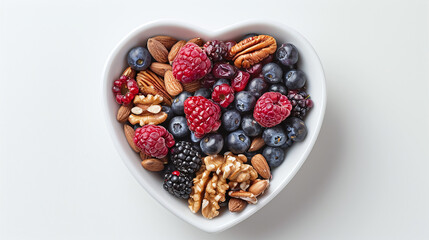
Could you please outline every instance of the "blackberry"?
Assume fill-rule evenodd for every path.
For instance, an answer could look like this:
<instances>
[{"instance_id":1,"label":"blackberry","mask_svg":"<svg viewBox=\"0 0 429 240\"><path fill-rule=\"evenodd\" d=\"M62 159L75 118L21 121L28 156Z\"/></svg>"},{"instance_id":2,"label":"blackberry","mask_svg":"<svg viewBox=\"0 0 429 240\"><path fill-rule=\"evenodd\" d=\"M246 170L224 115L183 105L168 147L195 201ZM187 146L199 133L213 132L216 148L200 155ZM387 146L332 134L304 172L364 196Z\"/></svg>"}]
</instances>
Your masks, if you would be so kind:
<instances>
[{"instance_id":1,"label":"blackberry","mask_svg":"<svg viewBox=\"0 0 429 240\"><path fill-rule=\"evenodd\" d=\"M180 141L175 144L171 151L171 160L175 167L180 171L185 174L192 174L199 170L202 162L201 160L201 156L199 152L196 148L192 146L192 143L184 141Z\"/></svg>"},{"instance_id":2,"label":"blackberry","mask_svg":"<svg viewBox=\"0 0 429 240\"><path fill-rule=\"evenodd\" d=\"M171 194L179 198L188 199L191 192L192 182L192 177L190 177L185 174L183 174L178 171L173 171L173 172L165 174L163 188Z\"/></svg>"},{"instance_id":3,"label":"blackberry","mask_svg":"<svg viewBox=\"0 0 429 240\"><path fill-rule=\"evenodd\" d=\"M291 116L296 117L303 119L311 108L313 107L313 102L310 98L310 94L309 96L305 91L291 90L290 92L289 90L287 97L291 103L293 107L291 111Z\"/></svg>"},{"instance_id":4,"label":"blackberry","mask_svg":"<svg viewBox=\"0 0 429 240\"><path fill-rule=\"evenodd\" d=\"M210 59L214 62L222 61L224 57L227 53L227 45L222 41L216 40L212 40L214 41L210 41L204 44L204 51Z\"/></svg>"}]
</instances>

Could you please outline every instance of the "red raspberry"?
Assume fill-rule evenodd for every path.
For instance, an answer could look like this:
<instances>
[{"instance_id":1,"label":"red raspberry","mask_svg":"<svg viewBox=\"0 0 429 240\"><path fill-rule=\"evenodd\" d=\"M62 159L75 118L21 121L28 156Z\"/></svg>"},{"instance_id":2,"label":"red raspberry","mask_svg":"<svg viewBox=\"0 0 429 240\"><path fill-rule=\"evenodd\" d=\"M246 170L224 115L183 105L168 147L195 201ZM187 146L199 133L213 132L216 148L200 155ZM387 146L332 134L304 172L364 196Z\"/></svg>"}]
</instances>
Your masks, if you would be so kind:
<instances>
[{"instance_id":1,"label":"red raspberry","mask_svg":"<svg viewBox=\"0 0 429 240\"><path fill-rule=\"evenodd\" d=\"M193 43L186 43L180 50L175 59L173 63L173 73L174 77L183 83L189 83L202 78L211 70L211 62L204 51L197 45Z\"/></svg>"},{"instance_id":2,"label":"red raspberry","mask_svg":"<svg viewBox=\"0 0 429 240\"><path fill-rule=\"evenodd\" d=\"M250 78L250 74L246 72L242 71L239 70L236 75L233 79L231 83L231 85L233 89L235 92L239 92L245 89L248 83Z\"/></svg>"},{"instance_id":3,"label":"red raspberry","mask_svg":"<svg viewBox=\"0 0 429 240\"><path fill-rule=\"evenodd\" d=\"M168 153L168 149L175 145L175 141L173 137L164 127L155 125L146 125L142 127L137 129L136 129L134 137L134 142L139 149L146 154L156 158L160 158L165 157Z\"/></svg>"},{"instance_id":4,"label":"red raspberry","mask_svg":"<svg viewBox=\"0 0 429 240\"><path fill-rule=\"evenodd\" d=\"M126 76L121 76L119 79L114 81L113 85L112 90L115 95L116 102L119 104L127 105L128 104L134 99L135 95L139 93L139 91L137 83L135 80L130 78Z\"/></svg>"},{"instance_id":5,"label":"red raspberry","mask_svg":"<svg viewBox=\"0 0 429 240\"><path fill-rule=\"evenodd\" d=\"M290 114L292 107L292 105L286 96L280 93L276 92L266 92L259 98L255 106L253 115L255 120L263 127L272 127L280 123L287 118Z\"/></svg>"},{"instance_id":6,"label":"red raspberry","mask_svg":"<svg viewBox=\"0 0 429 240\"><path fill-rule=\"evenodd\" d=\"M216 131L220 127L221 121L219 120L221 115L221 111L220 107L211 101L201 96L194 96L186 99L184 103L184 112L185 112L189 129L194 132L197 138L202 138L205 134Z\"/></svg>"},{"instance_id":7,"label":"red raspberry","mask_svg":"<svg viewBox=\"0 0 429 240\"><path fill-rule=\"evenodd\" d=\"M234 90L227 84L222 84L215 87L212 93L212 100L220 104L220 106L224 108L228 107L228 105L234 101Z\"/></svg>"}]
</instances>

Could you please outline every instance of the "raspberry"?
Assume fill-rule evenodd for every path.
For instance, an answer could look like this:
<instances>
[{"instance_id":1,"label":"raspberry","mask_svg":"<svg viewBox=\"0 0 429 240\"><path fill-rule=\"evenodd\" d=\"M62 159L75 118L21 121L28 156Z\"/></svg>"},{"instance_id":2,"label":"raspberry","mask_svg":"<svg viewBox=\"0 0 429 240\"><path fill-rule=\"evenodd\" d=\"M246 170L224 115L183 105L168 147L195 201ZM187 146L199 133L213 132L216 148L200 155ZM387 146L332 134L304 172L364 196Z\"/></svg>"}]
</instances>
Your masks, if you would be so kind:
<instances>
[{"instance_id":1,"label":"raspberry","mask_svg":"<svg viewBox=\"0 0 429 240\"><path fill-rule=\"evenodd\" d=\"M222 61L227 52L227 45L222 41L216 40L212 40L214 41L210 41L204 44L204 51L210 59L214 62Z\"/></svg>"},{"instance_id":2,"label":"raspberry","mask_svg":"<svg viewBox=\"0 0 429 240\"><path fill-rule=\"evenodd\" d=\"M228 105L234 101L234 90L227 84L222 84L215 87L212 93L212 100L220 104L220 106L224 108L228 107Z\"/></svg>"},{"instance_id":3,"label":"raspberry","mask_svg":"<svg viewBox=\"0 0 429 240\"><path fill-rule=\"evenodd\" d=\"M146 125L142 127L137 129L136 129L134 137L134 142L139 149L146 154L156 158L160 158L165 157L168 153L168 148L170 148L176 143L173 137L164 127L155 125Z\"/></svg>"},{"instance_id":4,"label":"raspberry","mask_svg":"<svg viewBox=\"0 0 429 240\"><path fill-rule=\"evenodd\" d=\"M313 107L313 102L310 98L310 97L305 91L291 90L290 89L287 96L291 103L293 107L291 112L291 116L296 117L303 119L311 108Z\"/></svg>"},{"instance_id":5,"label":"raspberry","mask_svg":"<svg viewBox=\"0 0 429 240\"><path fill-rule=\"evenodd\" d=\"M195 136L198 138L202 138L205 134L216 131L220 127L221 121L220 122L221 111L220 107L211 101L201 96L194 96L186 99L184 106L184 112L185 112L189 129L194 132Z\"/></svg>"},{"instance_id":6,"label":"raspberry","mask_svg":"<svg viewBox=\"0 0 429 240\"><path fill-rule=\"evenodd\" d=\"M259 98L254 109L253 115L255 119L261 126L266 127L272 127L280 123L287 118L290 114L292 107L292 105L286 96L280 93L276 92L266 92Z\"/></svg>"},{"instance_id":7,"label":"raspberry","mask_svg":"<svg viewBox=\"0 0 429 240\"><path fill-rule=\"evenodd\" d=\"M205 52L197 45L193 43L188 43L182 47L176 57L173 63L173 73L174 77L183 83L189 83L202 78L211 70L211 63Z\"/></svg>"},{"instance_id":8,"label":"raspberry","mask_svg":"<svg viewBox=\"0 0 429 240\"><path fill-rule=\"evenodd\" d=\"M139 91L137 83L135 80L130 78L126 76L121 76L119 79L114 81L113 85L112 90L115 95L116 102L119 104L127 105L128 104L134 99L135 95L139 93Z\"/></svg>"}]
</instances>

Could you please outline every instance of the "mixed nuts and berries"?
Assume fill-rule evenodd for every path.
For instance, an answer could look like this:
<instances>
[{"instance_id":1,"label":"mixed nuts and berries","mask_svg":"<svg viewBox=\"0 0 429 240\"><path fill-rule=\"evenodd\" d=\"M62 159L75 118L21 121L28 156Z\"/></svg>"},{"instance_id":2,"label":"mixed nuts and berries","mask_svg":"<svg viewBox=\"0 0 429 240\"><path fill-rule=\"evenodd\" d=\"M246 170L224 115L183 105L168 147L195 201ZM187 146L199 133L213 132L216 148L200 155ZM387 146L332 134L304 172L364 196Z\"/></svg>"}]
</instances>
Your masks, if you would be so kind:
<instances>
[{"instance_id":1,"label":"mixed nuts and berries","mask_svg":"<svg viewBox=\"0 0 429 240\"><path fill-rule=\"evenodd\" d=\"M230 212L238 212L244 209L248 203L256 204L260 195L268 188L272 169L278 167L285 159L285 151L296 142L303 141L307 134L307 129L303 120L314 104L306 90L306 74L297 68L299 57L298 49L290 42L278 46L274 37L267 35L249 34L237 42L214 40L206 42L199 37L186 41L167 36L156 36L148 39L146 47L138 46L128 52L127 61L129 66L118 79L113 82L113 92L117 103L121 105L117 114L117 120L123 124L126 138L132 149L140 155L142 167L149 171L161 172L163 176L163 188L176 197L186 199L192 212L197 213L200 209L205 218L211 219L219 214L220 207L228 205Z\"/></svg>"}]
</instances>

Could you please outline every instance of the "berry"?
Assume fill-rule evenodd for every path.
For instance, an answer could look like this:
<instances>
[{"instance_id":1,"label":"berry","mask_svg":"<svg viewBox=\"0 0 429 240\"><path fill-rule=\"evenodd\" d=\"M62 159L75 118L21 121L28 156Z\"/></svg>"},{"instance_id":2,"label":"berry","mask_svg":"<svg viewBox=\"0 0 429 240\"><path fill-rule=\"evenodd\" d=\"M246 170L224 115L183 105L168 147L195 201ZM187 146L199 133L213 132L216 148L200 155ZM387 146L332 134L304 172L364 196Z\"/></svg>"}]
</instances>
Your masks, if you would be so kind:
<instances>
[{"instance_id":1,"label":"berry","mask_svg":"<svg viewBox=\"0 0 429 240\"><path fill-rule=\"evenodd\" d=\"M178 198L188 199L192 189L191 189L193 184L192 181L192 177L182 174L178 171L175 171L165 174L164 179L163 188L171 194Z\"/></svg>"},{"instance_id":2,"label":"berry","mask_svg":"<svg viewBox=\"0 0 429 240\"><path fill-rule=\"evenodd\" d=\"M255 106L253 115L255 119L261 126L266 127L272 127L280 123L288 117L292 108L292 106L290 102L286 96L281 94L277 92L266 92L259 98Z\"/></svg>"},{"instance_id":3,"label":"berry","mask_svg":"<svg viewBox=\"0 0 429 240\"><path fill-rule=\"evenodd\" d=\"M185 91L181 93L173 99L171 107L175 115L184 115L184 103L187 98L192 97L192 93L190 93Z\"/></svg>"},{"instance_id":4,"label":"berry","mask_svg":"<svg viewBox=\"0 0 429 240\"><path fill-rule=\"evenodd\" d=\"M229 132L237 130L239 128L241 120L241 116L239 112L236 110L229 110L222 114L222 125L225 130Z\"/></svg>"},{"instance_id":5,"label":"berry","mask_svg":"<svg viewBox=\"0 0 429 240\"><path fill-rule=\"evenodd\" d=\"M278 65L275 63L267 63L262 69L262 75L263 75L265 80L269 83L277 83L281 82L283 74L282 68Z\"/></svg>"},{"instance_id":6,"label":"berry","mask_svg":"<svg viewBox=\"0 0 429 240\"><path fill-rule=\"evenodd\" d=\"M208 73L201 81L201 83L202 87L207 88L212 88L215 83L218 80L210 73Z\"/></svg>"},{"instance_id":7,"label":"berry","mask_svg":"<svg viewBox=\"0 0 429 240\"><path fill-rule=\"evenodd\" d=\"M288 91L286 87L282 84L280 83L276 83L278 84L274 84L269 87L267 91L270 92L278 92L284 95L287 95Z\"/></svg>"},{"instance_id":8,"label":"berry","mask_svg":"<svg viewBox=\"0 0 429 240\"><path fill-rule=\"evenodd\" d=\"M227 84L223 84L215 87L212 93L212 98L214 102L219 103L221 107L225 108L229 106L228 105L234 101L234 92L232 88L228 85Z\"/></svg>"},{"instance_id":9,"label":"berry","mask_svg":"<svg viewBox=\"0 0 429 240\"><path fill-rule=\"evenodd\" d=\"M234 105L237 110L242 113L250 111L254 108L256 101L256 99L254 95L253 95L249 92L245 91L241 91L235 95Z\"/></svg>"},{"instance_id":10,"label":"berry","mask_svg":"<svg viewBox=\"0 0 429 240\"><path fill-rule=\"evenodd\" d=\"M172 108L169 106L164 105L163 104L162 109L161 111L166 113L167 115L167 120L166 118L165 122L169 122L174 116L174 114Z\"/></svg>"},{"instance_id":11,"label":"berry","mask_svg":"<svg viewBox=\"0 0 429 240\"><path fill-rule=\"evenodd\" d=\"M306 77L304 73L300 70L291 70L285 74L285 84L288 89L291 90L299 89L305 86L306 81Z\"/></svg>"},{"instance_id":12,"label":"berry","mask_svg":"<svg viewBox=\"0 0 429 240\"><path fill-rule=\"evenodd\" d=\"M262 63L258 63L244 70L247 72L252 76L250 77L257 77L262 71L263 66Z\"/></svg>"},{"instance_id":13,"label":"berry","mask_svg":"<svg viewBox=\"0 0 429 240\"><path fill-rule=\"evenodd\" d=\"M237 92L243 91L246 87L248 83L250 78L250 74L239 70L236 75L232 80L232 81L231 85L234 91Z\"/></svg>"},{"instance_id":14,"label":"berry","mask_svg":"<svg viewBox=\"0 0 429 240\"><path fill-rule=\"evenodd\" d=\"M139 71L146 70L151 64L152 58L149 52L146 48L142 47L136 47L131 49L128 53L127 57L127 61L130 67L135 70Z\"/></svg>"},{"instance_id":15,"label":"berry","mask_svg":"<svg viewBox=\"0 0 429 240\"><path fill-rule=\"evenodd\" d=\"M263 130L260 124L255 120L251 114L249 114L244 116L241 123L241 127L244 132L247 136L253 137L259 135L262 131Z\"/></svg>"},{"instance_id":16,"label":"berry","mask_svg":"<svg viewBox=\"0 0 429 240\"><path fill-rule=\"evenodd\" d=\"M137 129L135 132L134 138L134 142L139 149L146 154L156 158L160 158L165 157L168 153L168 148L170 148L176 143L173 137L164 127L155 125L146 125Z\"/></svg>"},{"instance_id":17,"label":"berry","mask_svg":"<svg viewBox=\"0 0 429 240\"><path fill-rule=\"evenodd\" d=\"M233 46L237 44L235 41L226 41L225 44L227 48L227 52L224 57L227 60L232 60L233 56L230 55L230 50Z\"/></svg>"},{"instance_id":18,"label":"berry","mask_svg":"<svg viewBox=\"0 0 429 240\"><path fill-rule=\"evenodd\" d=\"M283 44L278 48L276 52L276 56L277 60L279 60L280 63L286 66L292 66L297 63L297 62L299 58L298 50L296 48L293 44L287 43L288 44Z\"/></svg>"},{"instance_id":19,"label":"berry","mask_svg":"<svg viewBox=\"0 0 429 240\"><path fill-rule=\"evenodd\" d=\"M126 76L121 76L119 79L114 81L113 85L112 90L115 96L116 102L119 104L127 105L128 104L134 99L135 95L139 93L139 89L136 81Z\"/></svg>"},{"instance_id":20,"label":"berry","mask_svg":"<svg viewBox=\"0 0 429 240\"><path fill-rule=\"evenodd\" d=\"M245 35L242 40L244 40L248 38L254 37L260 35L256 33L249 33Z\"/></svg>"},{"instance_id":21,"label":"berry","mask_svg":"<svg viewBox=\"0 0 429 240\"><path fill-rule=\"evenodd\" d=\"M187 98L184 105L184 111L186 115L187 121L188 126L191 131L195 132L195 137L202 138L205 134L216 131L219 127L221 123L220 119L221 113L220 107L211 101L201 96L196 96Z\"/></svg>"},{"instance_id":22,"label":"berry","mask_svg":"<svg viewBox=\"0 0 429 240\"><path fill-rule=\"evenodd\" d=\"M226 139L226 145L229 150L235 154L238 154L246 152L250 146L251 142L250 138L241 130L239 130L229 134Z\"/></svg>"},{"instance_id":23,"label":"berry","mask_svg":"<svg viewBox=\"0 0 429 240\"><path fill-rule=\"evenodd\" d=\"M220 153L224 145L224 140L222 135L218 133L213 133L205 136L204 136L200 142L200 147L203 153L207 155L214 155Z\"/></svg>"},{"instance_id":24,"label":"berry","mask_svg":"<svg viewBox=\"0 0 429 240\"><path fill-rule=\"evenodd\" d=\"M274 168L280 166L283 162L285 159L285 154L284 150L278 147L272 147L269 146L265 147L262 154L265 158L270 167L270 168Z\"/></svg>"},{"instance_id":25,"label":"berry","mask_svg":"<svg viewBox=\"0 0 429 240\"><path fill-rule=\"evenodd\" d=\"M187 43L181 48L176 57L173 63L173 73L174 77L183 83L189 83L202 78L209 72L211 68L211 64L210 60L200 47L194 43Z\"/></svg>"},{"instance_id":26,"label":"berry","mask_svg":"<svg viewBox=\"0 0 429 240\"><path fill-rule=\"evenodd\" d=\"M192 143L184 141L181 141L176 143L174 147L171 150L171 160L173 164L177 169L183 173L188 174L192 174L200 169L202 163L201 156L198 150L192 146Z\"/></svg>"},{"instance_id":27,"label":"berry","mask_svg":"<svg viewBox=\"0 0 429 240\"><path fill-rule=\"evenodd\" d=\"M229 80L225 79L221 79L217 80L213 86L213 89L218 86L224 84L230 85L230 84Z\"/></svg>"},{"instance_id":28,"label":"berry","mask_svg":"<svg viewBox=\"0 0 429 240\"><path fill-rule=\"evenodd\" d=\"M212 40L214 41L210 41L204 44L204 51L210 59L214 62L222 61L224 56L227 54L228 48L227 50L227 45L222 41L216 40Z\"/></svg>"},{"instance_id":29,"label":"berry","mask_svg":"<svg viewBox=\"0 0 429 240\"><path fill-rule=\"evenodd\" d=\"M186 118L182 116L177 116L173 118L172 119L169 123L168 131L177 139L178 138L184 138L190 135L190 131L187 125Z\"/></svg>"},{"instance_id":30,"label":"berry","mask_svg":"<svg viewBox=\"0 0 429 240\"><path fill-rule=\"evenodd\" d=\"M219 78L231 79L236 75L237 69L235 66L225 63L215 63L212 70L212 73L214 77Z\"/></svg>"},{"instance_id":31,"label":"berry","mask_svg":"<svg viewBox=\"0 0 429 240\"><path fill-rule=\"evenodd\" d=\"M296 117L303 119L311 108L313 107L313 102L310 98L310 97L306 92L302 91L298 92L297 90L290 90L287 96L291 103L293 107L291 112L291 116Z\"/></svg>"},{"instance_id":32,"label":"berry","mask_svg":"<svg viewBox=\"0 0 429 240\"><path fill-rule=\"evenodd\" d=\"M194 96L202 96L206 98L210 98L212 93L213 92L209 89L207 88L201 88L197 90L194 94Z\"/></svg>"},{"instance_id":33,"label":"berry","mask_svg":"<svg viewBox=\"0 0 429 240\"><path fill-rule=\"evenodd\" d=\"M265 65L272 62L274 59L274 54L270 54L270 55L266 57L266 58L261 61L261 64L264 65Z\"/></svg>"},{"instance_id":34,"label":"berry","mask_svg":"<svg viewBox=\"0 0 429 240\"><path fill-rule=\"evenodd\" d=\"M246 90L256 97L259 98L266 90L268 86L266 82L261 78L253 78L249 83Z\"/></svg>"},{"instance_id":35,"label":"berry","mask_svg":"<svg viewBox=\"0 0 429 240\"><path fill-rule=\"evenodd\" d=\"M296 142L300 142L304 140L307 134L307 128L303 120L299 118L293 117L289 117L285 122L285 127L287 135L292 141Z\"/></svg>"},{"instance_id":36,"label":"berry","mask_svg":"<svg viewBox=\"0 0 429 240\"><path fill-rule=\"evenodd\" d=\"M200 152L202 152L200 146L200 142L202 138L198 138L196 137L194 132L191 132L190 137L191 143L192 141L192 146L195 148Z\"/></svg>"},{"instance_id":37,"label":"berry","mask_svg":"<svg viewBox=\"0 0 429 240\"><path fill-rule=\"evenodd\" d=\"M285 133L281 126L276 126L274 127L265 129L262 135L262 137L266 145L273 147L279 147L286 143L287 138Z\"/></svg>"}]
</instances>

